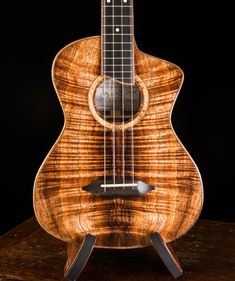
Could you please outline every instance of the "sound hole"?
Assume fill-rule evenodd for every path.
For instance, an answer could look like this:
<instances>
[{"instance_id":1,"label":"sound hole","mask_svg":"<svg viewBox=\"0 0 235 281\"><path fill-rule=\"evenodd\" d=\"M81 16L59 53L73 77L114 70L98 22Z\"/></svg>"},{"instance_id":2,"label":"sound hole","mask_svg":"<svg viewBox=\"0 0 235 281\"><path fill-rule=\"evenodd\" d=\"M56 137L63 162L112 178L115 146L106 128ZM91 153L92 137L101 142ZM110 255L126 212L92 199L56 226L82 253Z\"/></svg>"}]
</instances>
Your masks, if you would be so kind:
<instances>
[{"instance_id":1,"label":"sound hole","mask_svg":"<svg viewBox=\"0 0 235 281\"><path fill-rule=\"evenodd\" d=\"M107 79L97 87L94 98L95 100L95 105L97 113L105 120L108 122L118 124L127 122L132 121L139 110L141 105L141 94L137 85L133 85L123 84L115 81L111 79Z\"/></svg>"}]
</instances>

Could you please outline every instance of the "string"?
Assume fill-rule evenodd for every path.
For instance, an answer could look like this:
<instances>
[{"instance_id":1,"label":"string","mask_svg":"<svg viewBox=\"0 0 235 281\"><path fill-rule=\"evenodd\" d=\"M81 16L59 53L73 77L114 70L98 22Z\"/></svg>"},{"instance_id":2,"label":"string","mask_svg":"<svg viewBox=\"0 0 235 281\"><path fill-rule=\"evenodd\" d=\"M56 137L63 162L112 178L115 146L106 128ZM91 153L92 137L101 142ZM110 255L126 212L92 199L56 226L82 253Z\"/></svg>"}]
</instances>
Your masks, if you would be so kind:
<instances>
[{"instance_id":1,"label":"string","mask_svg":"<svg viewBox=\"0 0 235 281\"><path fill-rule=\"evenodd\" d=\"M115 24L114 20L115 20L114 14L115 10L114 9L114 4L116 3L113 3L112 8L112 39L113 43L112 56L112 70L113 75L112 80L112 84L113 102L112 107L113 105L113 149L112 147L113 153L113 184L117 183L116 182L115 173L116 175L116 148L115 150L116 142L116 133L115 128L116 124L115 111L115 86L114 81L116 76L115 73L115 59L114 61L115 55L114 49L115 43L114 45L115 40L114 33L115 33L114 28L115 28Z\"/></svg>"},{"instance_id":2,"label":"string","mask_svg":"<svg viewBox=\"0 0 235 281\"><path fill-rule=\"evenodd\" d=\"M124 92L125 88L124 85L125 81L124 72L124 42L124 27L123 14L124 16L123 8L124 10L123 1L121 4L121 27L120 29L122 33L121 34L121 43L122 41L121 48L121 62L122 60L121 67L122 86L122 170L123 184L125 184L125 133L124 129L125 117L125 99L124 101L125 96ZM123 189L125 189L124 186Z\"/></svg>"},{"instance_id":3,"label":"string","mask_svg":"<svg viewBox=\"0 0 235 281\"><path fill-rule=\"evenodd\" d=\"M106 43L105 36L107 35L103 35L106 33L106 5L105 0L103 0L103 14L104 14L102 22L103 30L103 34L102 38L103 42L103 73L104 77L103 92L103 104L104 113L103 115L105 123L106 121L106 75L105 77L106 71L106 60L105 62L106 54ZM104 160L103 158L104 164L104 192L106 192L106 153L106 126L104 126Z\"/></svg>"},{"instance_id":4,"label":"string","mask_svg":"<svg viewBox=\"0 0 235 281\"><path fill-rule=\"evenodd\" d=\"M133 103L133 93L134 79L135 81L134 74L134 46L133 41L134 29L134 25L133 21L134 17L133 12L134 14L133 7L133 0L128 0L130 1L131 17L131 33L130 31L131 37L131 56L130 56L132 68L131 73L131 120L133 120L133 112L134 108ZM135 162L134 149L134 128L132 125L131 132L131 153L132 171L132 176L133 190L134 188L134 180L135 180L134 176L135 172L135 168L134 164Z\"/></svg>"}]
</instances>

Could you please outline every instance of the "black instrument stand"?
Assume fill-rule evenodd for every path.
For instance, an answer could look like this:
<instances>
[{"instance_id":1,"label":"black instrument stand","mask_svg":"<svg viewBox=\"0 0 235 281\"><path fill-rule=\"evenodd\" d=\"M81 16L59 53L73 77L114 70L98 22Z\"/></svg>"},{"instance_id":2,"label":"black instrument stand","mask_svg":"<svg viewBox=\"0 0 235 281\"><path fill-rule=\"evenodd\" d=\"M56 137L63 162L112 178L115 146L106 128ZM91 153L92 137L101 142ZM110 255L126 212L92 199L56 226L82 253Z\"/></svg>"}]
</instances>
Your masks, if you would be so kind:
<instances>
[{"instance_id":1,"label":"black instrument stand","mask_svg":"<svg viewBox=\"0 0 235 281\"><path fill-rule=\"evenodd\" d=\"M64 277L69 281L75 281L79 276L83 270L90 256L95 245L96 237L92 235L88 234L83 241L79 248L76 244L68 244L67 251L68 258L65 266ZM172 247L171 243L165 243L162 238L160 234L155 233L150 236L150 241L167 268L174 278L176 278L182 275L183 271L177 258Z\"/></svg>"}]
</instances>

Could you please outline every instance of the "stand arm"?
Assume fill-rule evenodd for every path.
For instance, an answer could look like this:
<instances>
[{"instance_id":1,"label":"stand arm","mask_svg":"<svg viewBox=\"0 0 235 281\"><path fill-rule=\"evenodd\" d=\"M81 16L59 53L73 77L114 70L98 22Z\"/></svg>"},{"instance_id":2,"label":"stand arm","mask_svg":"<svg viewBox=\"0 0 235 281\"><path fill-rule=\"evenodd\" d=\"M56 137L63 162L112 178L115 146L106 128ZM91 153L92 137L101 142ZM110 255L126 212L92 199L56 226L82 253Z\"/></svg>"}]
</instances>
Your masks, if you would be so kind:
<instances>
[{"instance_id":1,"label":"stand arm","mask_svg":"<svg viewBox=\"0 0 235 281\"><path fill-rule=\"evenodd\" d=\"M68 258L65 267L64 277L69 281L75 281L81 273L83 270L89 258L94 246L96 238L95 236L88 234L83 241L82 244L79 249L77 245L72 244L68 244L67 250L68 256Z\"/></svg>"},{"instance_id":2,"label":"stand arm","mask_svg":"<svg viewBox=\"0 0 235 281\"><path fill-rule=\"evenodd\" d=\"M176 256L174 252L171 244L169 242L168 244L164 242L160 234L159 233L155 233L150 236L151 243L152 241L153 246L162 260L169 271L173 276L175 279L183 274L183 271L180 265L179 261Z\"/></svg>"}]
</instances>

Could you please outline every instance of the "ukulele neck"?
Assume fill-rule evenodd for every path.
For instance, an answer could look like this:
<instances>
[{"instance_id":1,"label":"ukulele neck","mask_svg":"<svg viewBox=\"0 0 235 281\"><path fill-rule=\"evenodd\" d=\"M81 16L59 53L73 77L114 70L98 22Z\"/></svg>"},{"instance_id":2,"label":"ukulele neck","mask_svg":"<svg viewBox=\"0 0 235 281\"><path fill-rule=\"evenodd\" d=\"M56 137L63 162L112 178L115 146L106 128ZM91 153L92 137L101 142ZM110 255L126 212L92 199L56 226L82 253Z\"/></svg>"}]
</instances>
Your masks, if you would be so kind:
<instances>
[{"instance_id":1,"label":"ukulele neck","mask_svg":"<svg viewBox=\"0 0 235 281\"><path fill-rule=\"evenodd\" d=\"M133 4L133 0L102 0L102 75L112 78L119 81L123 83L132 84L134 83L134 25Z\"/></svg>"}]
</instances>

